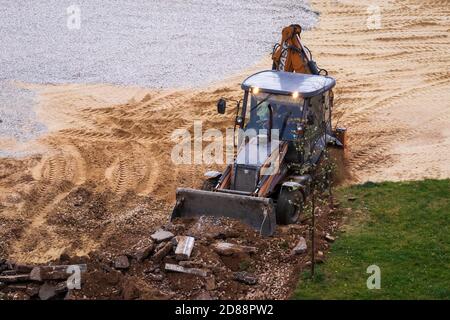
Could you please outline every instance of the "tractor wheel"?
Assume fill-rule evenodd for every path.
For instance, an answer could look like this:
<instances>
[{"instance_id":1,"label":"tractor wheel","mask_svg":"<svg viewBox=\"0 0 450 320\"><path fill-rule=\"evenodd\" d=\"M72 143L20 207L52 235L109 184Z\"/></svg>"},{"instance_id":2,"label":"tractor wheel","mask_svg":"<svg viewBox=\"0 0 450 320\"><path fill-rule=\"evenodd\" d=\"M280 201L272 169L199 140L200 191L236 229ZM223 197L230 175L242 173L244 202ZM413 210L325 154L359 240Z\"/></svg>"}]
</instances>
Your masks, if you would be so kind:
<instances>
[{"instance_id":1,"label":"tractor wheel","mask_svg":"<svg viewBox=\"0 0 450 320\"><path fill-rule=\"evenodd\" d=\"M297 222L299 216L303 209L304 200L304 196L300 190L290 190L287 188L282 188L279 195L276 208L276 216L277 224L284 225L292 224Z\"/></svg>"}]
</instances>

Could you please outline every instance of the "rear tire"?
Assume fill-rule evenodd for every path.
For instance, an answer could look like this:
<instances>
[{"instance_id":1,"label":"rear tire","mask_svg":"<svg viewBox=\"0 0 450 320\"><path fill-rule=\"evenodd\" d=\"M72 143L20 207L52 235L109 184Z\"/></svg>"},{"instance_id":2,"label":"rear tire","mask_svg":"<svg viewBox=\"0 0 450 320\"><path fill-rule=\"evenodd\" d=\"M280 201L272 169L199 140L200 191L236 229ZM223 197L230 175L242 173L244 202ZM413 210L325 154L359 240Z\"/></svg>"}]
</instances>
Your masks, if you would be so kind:
<instances>
[{"instance_id":1,"label":"rear tire","mask_svg":"<svg viewBox=\"0 0 450 320\"><path fill-rule=\"evenodd\" d=\"M301 212L303 211L304 197L300 190L290 190L287 188L282 188L279 195L276 208L276 216L277 224L284 225L292 224L296 223L298 219Z\"/></svg>"}]
</instances>

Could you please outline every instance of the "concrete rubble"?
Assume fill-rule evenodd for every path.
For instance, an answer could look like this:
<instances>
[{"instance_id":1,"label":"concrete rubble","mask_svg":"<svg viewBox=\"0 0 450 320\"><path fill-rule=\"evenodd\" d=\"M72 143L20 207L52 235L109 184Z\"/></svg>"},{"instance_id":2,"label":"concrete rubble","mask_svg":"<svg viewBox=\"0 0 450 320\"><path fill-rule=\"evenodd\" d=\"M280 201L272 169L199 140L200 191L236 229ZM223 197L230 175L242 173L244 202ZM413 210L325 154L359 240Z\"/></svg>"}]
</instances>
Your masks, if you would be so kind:
<instances>
[{"instance_id":1,"label":"concrete rubble","mask_svg":"<svg viewBox=\"0 0 450 320\"><path fill-rule=\"evenodd\" d=\"M152 260L154 262L159 262L172 251L173 247L173 245L171 242L167 242L166 244L153 255Z\"/></svg>"},{"instance_id":2,"label":"concrete rubble","mask_svg":"<svg viewBox=\"0 0 450 320\"><path fill-rule=\"evenodd\" d=\"M159 230L151 235L151 239L159 243L160 242L169 240L173 238L174 236L174 234L172 232L166 231L162 229L159 229Z\"/></svg>"},{"instance_id":3,"label":"concrete rubble","mask_svg":"<svg viewBox=\"0 0 450 320\"><path fill-rule=\"evenodd\" d=\"M298 242L294 248L293 248L292 252L295 254L301 254L306 252L307 250L307 245L306 241L304 237L300 237L299 241Z\"/></svg>"},{"instance_id":4,"label":"concrete rubble","mask_svg":"<svg viewBox=\"0 0 450 320\"><path fill-rule=\"evenodd\" d=\"M207 271L195 268L187 268L174 264L165 263L165 270L170 271L183 273L197 275L202 277L206 277L208 276L208 272Z\"/></svg>"},{"instance_id":5,"label":"concrete rubble","mask_svg":"<svg viewBox=\"0 0 450 320\"><path fill-rule=\"evenodd\" d=\"M136 259L138 262L142 262L150 256L155 249L155 245L153 243L151 244L138 249L134 255Z\"/></svg>"},{"instance_id":6,"label":"concrete rubble","mask_svg":"<svg viewBox=\"0 0 450 320\"><path fill-rule=\"evenodd\" d=\"M256 247L246 246L225 242L218 242L213 245L214 250L220 255L228 256L239 253L256 253L257 250Z\"/></svg>"},{"instance_id":7,"label":"concrete rubble","mask_svg":"<svg viewBox=\"0 0 450 320\"><path fill-rule=\"evenodd\" d=\"M57 265L45 265L37 266L16 264L2 260L0 266L0 283L6 284L0 289L6 289L13 297L23 299L32 299L49 300L58 298L62 299L69 290L67 283L67 279L73 274L73 270L78 270L81 274L87 272L87 264Z\"/></svg>"},{"instance_id":8,"label":"concrete rubble","mask_svg":"<svg viewBox=\"0 0 450 320\"><path fill-rule=\"evenodd\" d=\"M45 280L64 280L68 278L72 272L69 272L69 265L59 265L55 266L41 266L33 267L29 275L30 280L41 282ZM87 272L87 264L80 264L78 265L74 265L70 267L72 268L75 266L79 268L80 272Z\"/></svg>"},{"instance_id":9,"label":"concrete rubble","mask_svg":"<svg viewBox=\"0 0 450 320\"><path fill-rule=\"evenodd\" d=\"M286 281L286 274L298 264L302 264L302 268L308 268L310 263L306 255L308 251L307 240L309 235L307 226L301 224L280 228L280 233L274 237L264 238L247 226L233 222L213 222L205 218L201 222L193 222L179 225L169 223L126 248L121 248L113 253L97 252L91 256L80 259L72 258L64 255L52 265L39 265L17 264L0 258L0 294L10 299L16 298L49 300L56 299L88 299L92 298L133 299L168 299L172 298L193 299L277 298L286 297L291 289ZM329 243L335 241L330 229L321 229L321 235L317 244L316 262L323 261ZM68 289L67 279L72 274L67 272L69 266L77 266L82 274L81 290ZM88 294L93 291L93 297ZM68 264L57 264L63 262Z\"/></svg>"},{"instance_id":10,"label":"concrete rubble","mask_svg":"<svg viewBox=\"0 0 450 320\"><path fill-rule=\"evenodd\" d=\"M38 294L39 294L40 301L41 300L49 300L53 298L57 295L56 288L56 287L48 283L45 283L45 284L41 286Z\"/></svg>"},{"instance_id":11,"label":"concrete rubble","mask_svg":"<svg viewBox=\"0 0 450 320\"><path fill-rule=\"evenodd\" d=\"M177 260L186 260L190 258L192 251L194 246L195 240L193 237L187 236L179 236L181 237L176 237L177 243L175 253Z\"/></svg>"},{"instance_id":12,"label":"concrete rubble","mask_svg":"<svg viewBox=\"0 0 450 320\"><path fill-rule=\"evenodd\" d=\"M114 262L114 268L119 270L128 269L130 266L129 258L127 256L123 255L116 257L115 261Z\"/></svg>"},{"instance_id":13,"label":"concrete rubble","mask_svg":"<svg viewBox=\"0 0 450 320\"><path fill-rule=\"evenodd\" d=\"M14 283L26 281L30 279L29 275L3 275L5 276L0 276L0 283Z\"/></svg>"}]
</instances>

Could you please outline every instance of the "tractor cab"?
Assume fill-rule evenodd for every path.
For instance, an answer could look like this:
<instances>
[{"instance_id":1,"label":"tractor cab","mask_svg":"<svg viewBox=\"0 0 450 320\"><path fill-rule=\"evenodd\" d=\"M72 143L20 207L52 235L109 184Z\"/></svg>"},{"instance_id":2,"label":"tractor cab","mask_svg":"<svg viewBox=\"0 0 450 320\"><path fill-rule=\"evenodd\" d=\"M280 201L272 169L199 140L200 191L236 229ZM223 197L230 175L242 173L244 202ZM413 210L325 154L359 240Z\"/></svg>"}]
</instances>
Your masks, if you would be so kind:
<instances>
[{"instance_id":1,"label":"tractor cab","mask_svg":"<svg viewBox=\"0 0 450 320\"><path fill-rule=\"evenodd\" d=\"M278 141L282 141L288 144L288 151L286 156L287 162L317 162L322 152L326 148L327 138L332 139L331 126L331 112L333 101L333 94L331 90L335 84L335 79L325 76L303 74L270 70L257 73L247 78L242 84L244 94L242 107L238 106L238 114L236 118L236 125L241 128L245 138L256 136L265 138L271 146L278 145ZM240 137L240 144L249 142ZM241 158L238 152L237 159Z\"/></svg>"},{"instance_id":2,"label":"tractor cab","mask_svg":"<svg viewBox=\"0 0 450 320\"><path fill-rule=\"evenodd\" d=\"M178 188L176 196L177 200L171 218L208 216L233 218L243 221L257 230L263 235L272 235L276 224L290 224L296 222L303 209L303 203L309 192L309 185L313 178L312 172L307 171L300 174L292 165L314 164L318 162L331 134L331 113L333 96L331 91L336 81L331 77L270 70L257 73L247 78L242 84L244 95L243 99L237 103L235 126L239 128L239 142L233 163L228 165L223 172L209 171L205 174L206 179L202 189ZM220 99L217 105L219 113L224 114L226 109L226 100Z\"/></svg>"}]
</instances>

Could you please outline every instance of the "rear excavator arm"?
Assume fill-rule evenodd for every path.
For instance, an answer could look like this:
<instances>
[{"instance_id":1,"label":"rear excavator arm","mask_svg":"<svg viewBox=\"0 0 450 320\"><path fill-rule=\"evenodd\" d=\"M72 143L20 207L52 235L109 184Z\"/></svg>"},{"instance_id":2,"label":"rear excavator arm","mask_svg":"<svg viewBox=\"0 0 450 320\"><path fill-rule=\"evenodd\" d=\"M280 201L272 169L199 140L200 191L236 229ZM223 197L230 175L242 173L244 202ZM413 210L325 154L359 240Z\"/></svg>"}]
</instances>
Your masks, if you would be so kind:
<instances>
[{"instance_id":1,"label":"rear excavator arm","mask_svg":"<svg viewBox=\"0 0 450 320\"><path fill-rule=\"evenodd\" d=\"M316 63L312 60L310 52L302 45L300 36L302 29L300 25L296 24L293 24L282 29L282 38L280 43L275 45L272 56L273 62L272 70L310 74L319 74L320 72L317 67Z\"/></svg>"}]
</instances>

